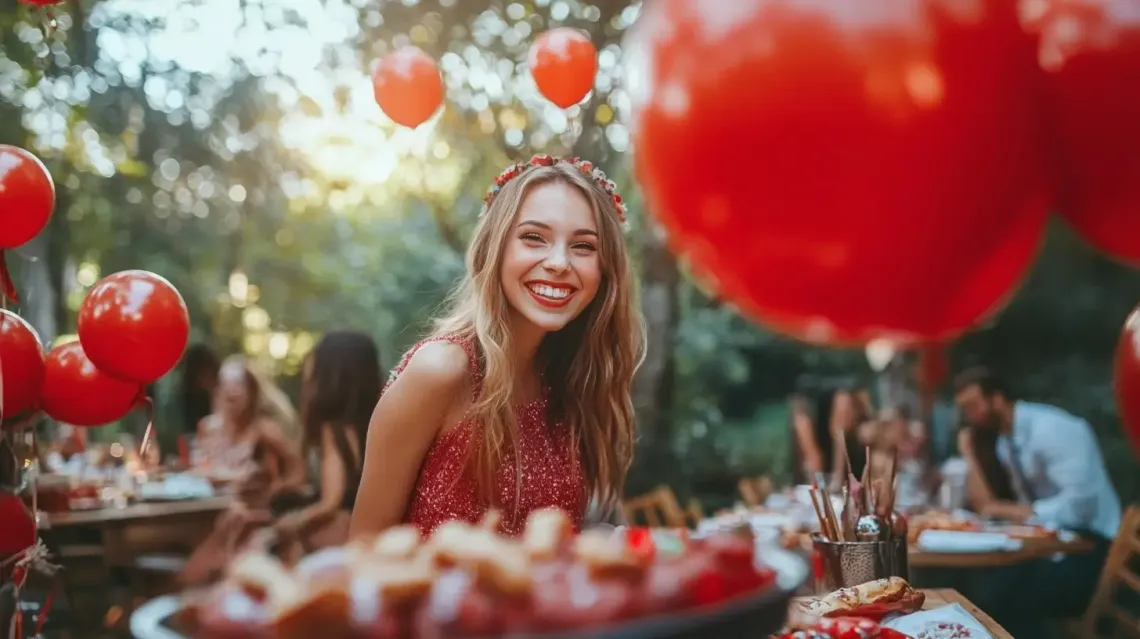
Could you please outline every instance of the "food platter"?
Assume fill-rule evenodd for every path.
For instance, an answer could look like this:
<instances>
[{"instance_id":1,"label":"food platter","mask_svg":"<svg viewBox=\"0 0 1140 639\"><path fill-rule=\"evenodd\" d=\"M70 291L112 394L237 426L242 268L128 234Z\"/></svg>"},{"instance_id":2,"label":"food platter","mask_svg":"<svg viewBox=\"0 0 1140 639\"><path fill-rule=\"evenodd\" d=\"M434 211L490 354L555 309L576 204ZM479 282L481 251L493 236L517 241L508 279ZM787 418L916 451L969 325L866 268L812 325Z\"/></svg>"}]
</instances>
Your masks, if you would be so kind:
<instances>
[{"instance_id":1,"label":"food platter","mask_svg":"<svg viewBox=\"0 0 1140 639\"><path fill-rule=\"evenodd\" d=\"M757 556L777 574L775 585L752 595L746 595L721 603L678 613L658 615L590 629L590 636L602 639L686 639L690 638L749 639L766 636L779 630L785 622L790 601L809 576L809 570L805 561L793 553L774 547L757 548ZM134 639L198 639L179 623L185 599L177 594L154 599L137 609L130 620L130 629ZM518 639L572 639L583 636L581 630L569 633L530 635L510 635ZM275 639L261 634L251 634L248 639ZM360 639L369 639L368 633L360 633Z\"/></svg>"}]
</instances>

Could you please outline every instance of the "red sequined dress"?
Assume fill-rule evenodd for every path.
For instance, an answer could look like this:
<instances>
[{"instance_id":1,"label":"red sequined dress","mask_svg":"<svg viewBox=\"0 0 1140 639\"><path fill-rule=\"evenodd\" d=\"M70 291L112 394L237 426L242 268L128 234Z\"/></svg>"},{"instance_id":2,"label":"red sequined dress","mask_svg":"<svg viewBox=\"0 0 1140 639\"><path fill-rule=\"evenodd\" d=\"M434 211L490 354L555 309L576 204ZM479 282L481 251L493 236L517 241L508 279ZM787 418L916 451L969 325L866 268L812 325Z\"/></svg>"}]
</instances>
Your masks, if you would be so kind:
<instances>
[{"instance_id":1,"label":"red sequined dress","mask_svg":"<svg viewBox=\"0 0 1140 639\"><path fill-rule=\"evenodd\" d=\"M521 465L521 486L516 485L515 456L511 451L505 451L496 474L495 494L498 507L502 514L502 532L511 535L521 534L530 511L548 507L560 507L569 514L576 530L580 528L586 507L585 485L580 465L572 454L569 432L565 425L548 419L548 392L544 392L540 398L517 406L519 458ZM439 525L450 520L460 520L476 523L484 516L489 506L477 497L475 481L463 470L468 443L479 430L479 424L466 418L437 437L424 458L415 488L405 516L405 522L415 524L426 537ZM388 381L389 386L404 369L417 350L425 344L436 341L446 341L462 347L468 357L474 395L478 396L481 388L482 374L474 345L457 337L443 336L421 341L405 354Z\"/></svg>"}]
</instances>

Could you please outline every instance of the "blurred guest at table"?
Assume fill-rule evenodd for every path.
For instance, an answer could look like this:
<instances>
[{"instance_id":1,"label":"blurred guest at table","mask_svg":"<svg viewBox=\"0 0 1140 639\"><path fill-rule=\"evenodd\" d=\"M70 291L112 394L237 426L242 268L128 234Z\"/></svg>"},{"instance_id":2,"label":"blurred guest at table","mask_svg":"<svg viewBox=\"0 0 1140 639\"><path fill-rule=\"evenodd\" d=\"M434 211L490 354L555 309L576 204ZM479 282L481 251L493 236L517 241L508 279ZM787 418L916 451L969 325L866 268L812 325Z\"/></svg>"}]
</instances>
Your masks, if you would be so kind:
<instances>
[{"instance_id":1,"label":"blurred guest at table","mask_svg":"<svg viewBox=\"0 0 1140 639\"><path fill-rule=\"evenodd\" d=\"M888 477L891 471L892 458L896 460L895 474L897 483L895 507L900 510L927 505L932 491L934 474L931 465L926 427L922 422L910 418L909 410L904 404L881 410L875 423L876 430L872 447L876 452L872 472L877 477Z\"/></svg>"},{"instance_id":2,"label":"blurred guest at table","mask_svg":"<svg viewBox=\"0 0 1140 639\"><path fill-rule=\"evenodd\" d=\"M199 423L213 412L212 403L215 390L217 386L220 364L217 357L207 345L195 344L188 348L183 358L178 399L178 408L181 419L179 424L182 433L191 434L196 433Z\"/></svg>"},{"instance_id":3,"label":"blurred guest at table","mask_svg":"<svg viewBox=\"0 0 1140 639\"><path fill-rule=\"evenodd\" d=\"M360 480L364 444L371 415L381 393L383 382L378 349L371 337L357 332L330 332L323 337L305 362L301 399L304 452L316 459L316 477L319 497L312 503L282 515L273 526L284 538L298 542L304 551L341 544L347 540L348 525Z\"/></svg>"},{"instance_id":4,"label":"blurred guest at table","mask_svg":"<svg viewBox=\"0 0 1140 639\"><path fill-rule=\"evenodd\" d=\"M191 584L207 580L223 568L229 557L243 544L252 530L271 521L269 506L275 495L296 489L304 484L306 475L298 444L284 434L297 417L285 394L254 371L244 357L236 356L225 359L219 371L219 383L215 393L214 412L200 422L195 442L198 449L198 471L217 481L232 481L236 500L219 517L212 533L188 560L182 579Z\"/></svg>"},{"instance_id":5,"label":"blurred guest at table","mask_svg":"<svg viewBox=\"0 0 1140 639\"><path fill-rule=\"evenodd\" d=\"M831 482L837 486L846 475L848 458L855 476L860 476L866 461L865 448L873 438L873 433L866 428L870 414L870 399L866 392L850 388L842 388L820 391L812 398L806 395L795 396L791 401L791 413L793 433L793 455L798 461L794 470L797 482L802 484L813 483L816 473L831 473Z\"/></svg>"},{"instance_id":6,"label":"blurred guest at table","mask_svg":"<svg viewBox=\"0 0 1140 639\"><path fill-rule=\"evenodd\" d=\"M297 431L297 415L282 391L256 373L244 357L235 356L226 359L219 371L219 380L214 399L214 411L199 423L196 444L200 454L199 465L205 465L204 472L218 478L244 478L247 484L252 481L264 485L265 492L272 494L281 486L297 486L304 482L305 475L298 444L285 434L289 431Z\"/></svg>"},{"instance_id":7,"label":"blurred guest at table","mask_svg":"<svg viewBox=\"0 0 1140 639\"><path fill-rule=\"evenodd\" d=\"M1056 616L1076 616L1083 611L1097 583L1099 573L1121 522L1121 503L1107 473L1099 445L1089 423L1057 407L1017 399L1004 379L984 367L963 371L955 381L955 402L969 428L963 430L958 441L979 492L978 499L982 515L1020 523L1028 522L1080 532L1095 543L1092 552L1067 555L1058 560L1045 559L991 572L976 603L985 607L1016 637L1045 636L1046 632L1040 625L1043 611ZM987 434L996 435L996 455L1010 477L1015 500L998 499L982 473L973 439Z\"/></svg>"}]
</instances>

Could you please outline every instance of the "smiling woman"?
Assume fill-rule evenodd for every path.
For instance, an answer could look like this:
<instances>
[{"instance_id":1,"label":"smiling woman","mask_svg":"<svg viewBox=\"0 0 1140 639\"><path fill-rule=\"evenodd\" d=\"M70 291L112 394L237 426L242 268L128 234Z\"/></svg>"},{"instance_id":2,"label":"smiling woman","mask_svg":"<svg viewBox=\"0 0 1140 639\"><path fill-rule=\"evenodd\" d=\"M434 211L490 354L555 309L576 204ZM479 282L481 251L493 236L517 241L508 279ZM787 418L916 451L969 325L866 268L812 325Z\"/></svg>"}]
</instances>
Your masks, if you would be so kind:
<instances>
[{"instance_id":1,"label":"smiling woman","mask_svg":"<svg viewBox=\"0 0 1140 639\"><path fill-rule=\"evenodd\" d=\"M634 298L629 261L623 237L624 205L605 175L586 161L538 156L504 170L488 193L481 219L468 250L466 277L453 295L450 312L438 321L435 332L408 352L397 367L373 415L369 431L362 479L353 515L352 535L374 533L405 521L417 525L425 535L448 520L479 521L493 508L501 512L501 531L517 535L531 510L554 506L564 508L578 528L592 496L605 505L615 504L632 458L634 431L630 386L644 353L644 324Z\"/></svg>"}]
</instances>

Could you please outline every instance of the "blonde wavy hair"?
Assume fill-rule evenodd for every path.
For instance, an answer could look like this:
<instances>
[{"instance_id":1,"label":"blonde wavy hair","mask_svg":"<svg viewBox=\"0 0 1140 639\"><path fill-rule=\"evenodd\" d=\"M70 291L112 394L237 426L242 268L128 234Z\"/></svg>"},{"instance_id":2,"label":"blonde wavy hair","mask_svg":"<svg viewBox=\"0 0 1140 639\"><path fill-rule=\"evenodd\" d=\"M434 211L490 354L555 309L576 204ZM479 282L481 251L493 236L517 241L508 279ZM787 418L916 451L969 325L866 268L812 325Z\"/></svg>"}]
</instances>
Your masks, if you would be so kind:
<instances>
[{"instance_id":1,"label":"blonde wavy hair","mask_svg":"<svg viewBox=\"0 0 1140 639\"><path fill-rule=\"evenodd\" d=\"M251 406L247 409L248 413L246 417L250 420L256 417L264 417L277 422L288 439L299 439L301 430L299 416L287 394L265 376L243 355L231 355L223 361L219 370L229 367L241 367L250 397Z\"/></svg>"},{"instance_id":2,"label":"blonde wavy hair","mask_svg":"<svg viewBox=\"0 0 1140 639\"><path fill-rule=\"evenodd\" d=\"M519 211L530 188L543 183L558 182L578 189L592 205L598 231L598 254L602 277L596 296L582 313L564 328L545 337L539 349L539 364L550 392L550 415L566 424L586 481L586 490L606 507L612 507L620 498L635 446L635 425L630 386L645 354L645 328L634 290L632 271L619 217L612 199L593 178L571 165L559 162L549 166L531 166L503 186L479 221L466 255L466 276L450 297L449 312L436 322L434 336L453 335L476 344L483 376L481 393L468 415L481 425L482 437L471 440L467 462L483 498L492 500L495 473L506 451L515 451L516 495L521 491L521 469L518 460L518 426L513 409L512 394L515 373L511 359L510 305L502 289L500 273L505 251Z\"/></svg>"}]
</instances>

